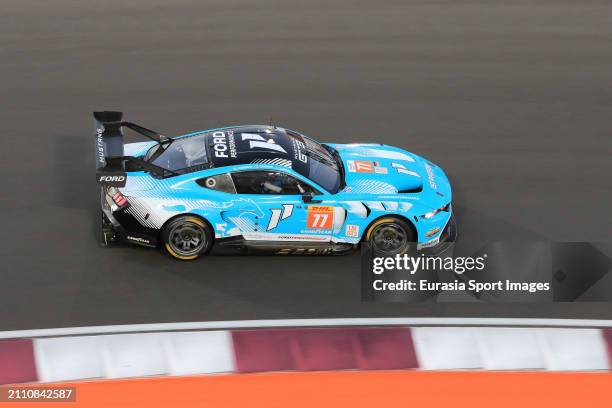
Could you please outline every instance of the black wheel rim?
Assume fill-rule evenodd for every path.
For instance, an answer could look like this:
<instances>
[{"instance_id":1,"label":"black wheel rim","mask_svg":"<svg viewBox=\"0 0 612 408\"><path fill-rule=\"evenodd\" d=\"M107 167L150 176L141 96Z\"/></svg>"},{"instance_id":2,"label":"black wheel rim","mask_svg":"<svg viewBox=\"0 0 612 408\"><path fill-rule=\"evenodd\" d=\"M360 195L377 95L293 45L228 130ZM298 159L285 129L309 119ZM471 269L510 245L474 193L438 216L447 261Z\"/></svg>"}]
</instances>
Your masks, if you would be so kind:
<instances>
[{"instance_id":1,"label":"black wheel rim","mask_svg":"<svg viewBox=\"0 0 612 408\"><path fill-rule=\"evenodd\" d=\"M178 254L184 256L191 256L199 253L206 244L206 235L202 228L197 224L190 222L184 222L174 226L170 229L168 242L172 249L174 251Z\"/></svg>"},{"instance_id":2,"label":"black wheel rim","mask_svg":"<svg viewBox=\"0 0 612 408\"><path fill-rule=\"evenodd\" d=\"M399 253L406 249L408 244L408 235L402 227L395 224L387 223L376 227L372 234L372 238L371 241L376 251L381 253L390 254L394 254Z\"/></svg>"}]
</instances>

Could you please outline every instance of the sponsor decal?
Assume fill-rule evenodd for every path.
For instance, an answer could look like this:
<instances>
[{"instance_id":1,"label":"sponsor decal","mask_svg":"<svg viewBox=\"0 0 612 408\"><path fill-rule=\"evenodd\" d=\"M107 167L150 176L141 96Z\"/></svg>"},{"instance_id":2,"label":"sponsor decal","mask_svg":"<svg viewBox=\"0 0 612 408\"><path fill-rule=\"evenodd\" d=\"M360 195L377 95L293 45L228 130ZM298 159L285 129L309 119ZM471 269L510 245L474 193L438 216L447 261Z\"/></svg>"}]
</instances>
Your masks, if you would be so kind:
<instances>
[{"instance_id":1,"label":"sponsor decal","mask_svg":"<svg viewBox=\"0 0 612 408\"><path fill-rule=\"evenodd\" d=\"M428 164L425 164L425 168L427 173L430 186L434 189L437 189L437 186L435 180L435 175L434 175L432 167Z\"/></svg>"},{"instance_id":2,"label":"sponsor decal","mask_svg":"<svg viewBox=\"0 0 612 408\"><path fill-rule=\"evenodd\" d=\"M324 255L328 254L332 252L331 248L284 248L279 250L276 254L281 255Z\"/></svg>"},{"instance_id":3,"label":"sponsor decal","mask_svg":"<svg viewBox=\"0 0 612 408\"><path fill-rule=\"evenodd\" d=\"M313 229L331 229L333 225L333 206L309 206L307 216L307 227Z\"/></svg>"},{"instance_id":4,"label":"sponsor decal","mask_svg":"<svg viewBox=\"0 0 612 408\"><path fill-rule=\"evenodd\" d=\"M299 140L293 139L294 157L294 159L298 160L304 163L308 163L308 158L304 152L306 148L305 143Z\"/></svg>"},{"instance_id":5,"label":"sponsor decal","mask_svg":"<svg viewBox=\"0 0 612 408\"><path fill-rule=\"evenodd\" d=\"M440 227L437 227L433 229L428 231L425 233L425 237L430 237L436 234L440 231Z\"/></svg>"},{"instance_id":6,"label":"sponsor decal","mask_svg":"<svg viewBox=\"0 0 612 408\"><path fill-rule=\"evenodd\" d=\"M230 157L234 158L238 157L237 156L236 144L233 131L229 130L231 131L227 131L227 134L229 150Z\"/></svg>"},{"instance_id":7,"label":"sponsor decal","mask_svg":"<svg viewBox=\"0 0 612 408\"><path fill-rule=\"evenodd\" d=\"M440 238L438 237L428 242L426 242L417 244L417 249L422 249L432 247L438 244Z\"/></svg>"},{"instance_id":8,"label":"sponsor decal","mask_svg":"<svg viewBox=\"0 0 612 408\"><path fill-rule=\"evenodd\" d=\"M324 236L296 234L281 234L258 232L247 232L242 235L246 240L269 241L284 241L323 242L328 242L330 237Z\"/></svg>"},{"instance_id":9,"label":"sponsor decal","mask_svg":"<svg viewBox=\"0 0 612 408\"><path fill-rule=\"evenodd\" d=\"M126 176L120 176L114 175L116 176L110 175L101 175L103 176L99 176L98 182L123 182L126 180Z\"/></svg>"},{"instance_id":10,"label":"sponsor decal","mask_svg":"<svg viewBox=\"0 0 612 408\"><path fill-rule=\"evenodd\" d=\"M212 138L213 144L214 156L220 158L227 158L231 157L233 158L237 157L235 143L233 132L226 133L222 131L217 131L212 133Z\"/></svg>"},{"instance_id":11,"label":"sponsor decal","mask_svg":"<svg viewBox=\"0 0 612 408\"><path fill-rule=\"evenodd\" d=\"M364 173L373 173L374 171L374 164L372 161L352 160L348 160L347 163L349 172Z\"/></svg>"},{"instance_id":12,"label":"sponsor decal","mask_svg":"<svg viewBox=\"0 0 612 408\"><path fill-rule=\"evenodd\" d=\"M228 158L228 154L227 152L228 148L227 143L226 136L224 132L214 132L212 136L213 136L213 148L215 157Z\"/></svg>"},{"instance_id":13,"label":"sponsor decal","mask_svg":"<svg viewBox=\"0 0 612 408\"><path fill-rule=\"evenodd\" d=\"M298 232L301 234L315 236L323 236L328 237L330 234L330 229L302 229Z\"/></svg>"},{"instance_id":14,"label":"sponsor decal","mask_svg":"<svg viewBox=\"0 0 612 408\"><path fill-rule=\"evenodd\" d=\"M359 235L359 229L360 229L359 225L347 224L346 227L345 231L345 235L348 237L358 237Z\"/></svg>"},{"instance_id":15,"label":"sponsor decal","mask_svg":"<svg viewBox=\"0 0 612 408\"><path fill-rule=\"evenodd\" d=\"M125 173L121 172L96 172L96 179L98 184L112 186L117 187L121 187L125 186L127 178Z\"/></svg>"},{"instance_id":16,"label":"sponsor decal","mask_svg":"<svg viewBox=\"0 0 612 408\"><path fill-rule=\"evenodd\" d=\"M97 155L98 161L102 167L105 165L104 144L103 137L103 133L105 129L103 125L101 125L96 129L97 139Z\"/></svg>"},{"instance_id":17,"label":"sponsor decal","mask_svg":"<svg viewBox=\"0 0 612 408\"><path fill-rule=\"evenodd\" d=\"M131 241L148 244L150 243L150 240L148 240L144 238L138 237L134 237L129 235L125 238Z\"/></svg>"},{"instance_id":18,"label":"sponsor decal","mask_svg":"<svg viewBox=\"0 0 612 408\"><path fill-rule=\"evenodd\" d=\"M328 239L325 237L312 236L292 235L279 235L276 237L280 240L304 241L325 241Z\"/></svg>"},{"instance_id":19,"label":"sponsor decal","mask_svg":"<svg viewBox=\"0 0 612 408\"><path fill-rule=\"evenodd\" d=\"M374 169L375 173L380 174L388 174L388 169L385 167L380 167L376 166Z\"/></svg>"}]
</instances>

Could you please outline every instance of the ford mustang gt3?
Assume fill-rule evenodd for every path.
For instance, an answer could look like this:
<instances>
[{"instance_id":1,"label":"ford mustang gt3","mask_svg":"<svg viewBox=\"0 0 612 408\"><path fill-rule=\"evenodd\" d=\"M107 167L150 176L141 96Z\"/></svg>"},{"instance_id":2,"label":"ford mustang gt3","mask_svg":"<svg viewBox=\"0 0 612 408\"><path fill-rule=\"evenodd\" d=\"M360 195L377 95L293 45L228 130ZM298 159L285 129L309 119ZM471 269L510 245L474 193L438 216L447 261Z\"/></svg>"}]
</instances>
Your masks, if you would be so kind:
<instances>
[{"instance_id":1,"label":"ford mustang gt3","mask_svg":"<svg viewBox=\"0 0 612 408\"><path fill-rule=\"evenodd\" d=\"M276 126L244 125L205 130L169 138L134 123L122 121L122 112L94 112L96 131L96 178L100 188L101 244L126 243L159 248L176 259L192 260L209 253L338 254L347 253L365 242L375 253L386 256L420 251L438 253L449 246L457 236L453 214L451 186L441 167L417 155L399 148L377 143L320 143L296 131ZM124 129L130 129L149 139L145 142L124 143Z\"/></svg>"}]
</instances>

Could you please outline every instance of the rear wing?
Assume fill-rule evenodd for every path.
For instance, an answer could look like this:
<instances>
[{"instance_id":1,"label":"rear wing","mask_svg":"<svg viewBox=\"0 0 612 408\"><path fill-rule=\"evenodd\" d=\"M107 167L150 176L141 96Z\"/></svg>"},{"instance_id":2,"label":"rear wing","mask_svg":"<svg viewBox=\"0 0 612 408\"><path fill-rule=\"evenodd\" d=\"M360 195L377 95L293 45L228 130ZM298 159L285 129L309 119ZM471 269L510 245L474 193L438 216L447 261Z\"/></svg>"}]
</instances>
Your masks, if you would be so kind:
<instances>
[{"instance_id":1,"label":"rear wing","mask_svg":"<svg viewBox=\"0 0 612 408\"><path fill-rule=\"evenodd\" d=\"M152 164L139 158L124 155L124 140L123 127L126 127L162 145L169 143L173 140L154 131L133 123L121 121L124 113L113 111L94 112L96 140L96 179L98 184L117 187L124 187L127 180L126 165L130 166L131 171L144 170L161 177L167 177L176 173Z\"/></svg>"}]
</instances>

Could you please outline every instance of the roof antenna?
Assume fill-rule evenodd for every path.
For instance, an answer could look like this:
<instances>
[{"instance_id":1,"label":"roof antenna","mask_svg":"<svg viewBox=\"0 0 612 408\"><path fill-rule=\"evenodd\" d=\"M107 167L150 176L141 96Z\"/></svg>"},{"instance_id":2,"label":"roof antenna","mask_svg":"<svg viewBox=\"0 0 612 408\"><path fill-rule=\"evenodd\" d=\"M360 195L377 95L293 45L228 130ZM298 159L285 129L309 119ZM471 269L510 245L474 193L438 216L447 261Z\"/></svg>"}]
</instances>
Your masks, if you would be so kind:
<instances>
[{"instance_id":1,"label":"roof antenna","mask_svg":"<svg viewBox=\"0 0 612 408\"><path fill-rule=\"evenodd\" d=\"M270 126L276 129L276 127L277 126L273 125L272 120L272 116L270 116L269 121L269 126Z\"/></svg>"}]
</instances>

